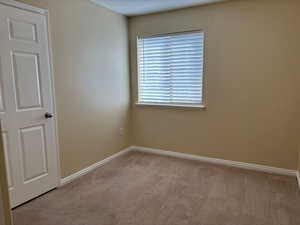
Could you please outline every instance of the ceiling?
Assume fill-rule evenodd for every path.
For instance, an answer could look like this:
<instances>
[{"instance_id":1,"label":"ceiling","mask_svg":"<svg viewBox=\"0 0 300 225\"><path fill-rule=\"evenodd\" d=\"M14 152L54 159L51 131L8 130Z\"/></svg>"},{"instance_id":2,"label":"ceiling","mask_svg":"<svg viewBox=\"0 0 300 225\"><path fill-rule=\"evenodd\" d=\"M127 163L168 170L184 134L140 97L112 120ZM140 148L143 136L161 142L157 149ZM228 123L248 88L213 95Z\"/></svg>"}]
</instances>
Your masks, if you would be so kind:
<instances>
[{"instance_id":1,"label":"ceiling","mask_svg":"<svg viewBox=\"0 0 300 225\"><path fill-rule=\"evenodd\" d=\"M198 5L202 5L211 3L220 2L226 0L90 0L92 1L121 14L128 16L132 16L145 14L158 12L165 11L182 8Z\"/></svg>"}]
</instances>

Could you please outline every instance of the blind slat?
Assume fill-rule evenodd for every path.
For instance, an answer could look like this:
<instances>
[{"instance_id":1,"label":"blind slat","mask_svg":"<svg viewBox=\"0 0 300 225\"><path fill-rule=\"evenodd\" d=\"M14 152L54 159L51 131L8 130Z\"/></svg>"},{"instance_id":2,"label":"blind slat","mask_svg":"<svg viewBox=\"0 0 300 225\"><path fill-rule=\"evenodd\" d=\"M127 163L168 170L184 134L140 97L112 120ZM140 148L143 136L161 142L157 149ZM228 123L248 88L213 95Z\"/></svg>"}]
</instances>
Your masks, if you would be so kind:
<instances>
[{"instance_id":1,"label":"blind slat","mask_svg":"<svg viewBox=\"0 0 300 225\"><path fill-rule=\"evenodd\" d=\"M204 51L204 32L194 32L192 33L186 33L156 37L142 38L138 38L138 52L139 82L139 102L144 103L179 104L202 104Z\"/></svg>"}]
</instances>

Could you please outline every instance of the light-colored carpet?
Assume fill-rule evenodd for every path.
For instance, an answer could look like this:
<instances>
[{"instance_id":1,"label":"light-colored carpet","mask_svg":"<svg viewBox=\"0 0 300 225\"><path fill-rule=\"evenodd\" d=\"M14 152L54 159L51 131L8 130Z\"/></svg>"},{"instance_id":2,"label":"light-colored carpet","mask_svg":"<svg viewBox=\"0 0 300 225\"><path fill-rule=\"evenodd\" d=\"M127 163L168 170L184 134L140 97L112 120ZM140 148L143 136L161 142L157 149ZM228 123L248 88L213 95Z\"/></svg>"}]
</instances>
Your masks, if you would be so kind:
<instances>
[{"instance_id":1,"label":"light-colored carpet","mask_svg":"<svg viewBox=\"0 0 300 225\"><path fill-rule=\"evenodd\" d=\"M80 178L73 182L44 195L14 210L13 214L15 225L300 225L300 196L295 178L260 173L234 168L218 166L210 164L136 152L131 152Z\"/></svg>"}]
</instances>

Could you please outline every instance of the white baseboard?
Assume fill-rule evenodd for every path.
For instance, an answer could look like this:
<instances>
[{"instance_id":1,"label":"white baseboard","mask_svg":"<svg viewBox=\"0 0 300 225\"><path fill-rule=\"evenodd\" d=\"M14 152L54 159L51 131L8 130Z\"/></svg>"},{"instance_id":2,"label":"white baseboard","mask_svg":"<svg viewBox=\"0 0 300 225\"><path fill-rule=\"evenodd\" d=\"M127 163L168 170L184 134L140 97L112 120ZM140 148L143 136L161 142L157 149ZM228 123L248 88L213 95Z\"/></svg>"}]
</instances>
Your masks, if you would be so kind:
<instances>
[{"instance_id":1,"label":"white baseboard","mask_svg":"<svg viewBox=\"0 0 300 225\"><path fill-rule=\"evenodd\" d=\"M150 148L139 146L131 146L101 161L94 164L75 173L67 177L61 179L61 186L71 182L76 179L90 172L95 169L100 167L114 159L123 155L131 151L137 151L156 154L174 157L183 159L200 161L215 164L252 170L269 173L290 176L294 176L298 178L299 190L300 188L300 176L298 171L292 170L261 165L254 164L250 163L239 162L221 159L213 158L182 153L169 151L158 149Z\"/></svg>"},{"instance_id":2,"label":"white baseboard","mask_svg":"<svg viewBox=\"0 0 300 225\"><path fill-rule=\"evenodd\" d=\"M206 157L193 155L182 153L163 150L159 149L149 148L138 146L132 146L128 149L132 150L163 155L179 158L191 160L195 160L209 163L228 166L252 170L269 173L274 174L284 175L291 176L296 176L297 174L295 170L292 170L267 166L254 164L250 163L239 162L221 159Z\"/></svg>"},{"instance_id":3,"label":"white baseboard","mask_svg":"<svg viewBox=\"0 0 300 225\"><path fill-rule=\"evenodd\" d=\"M131 150L131 148L129 147L107 158L92 165L77 172L67 177L61 179L61 185L64 185L71 182L76 179L90 172L95 169L100 167L114 159L121 156L121 155L125 154Z\"/></svg>"},{"instance_id":4,"label":"white baseboard","mask_svg":"<svg viewBox=\"0 0 300 225\"><path fill-rule=\"evenodd\" d=\"M298 184L299 189L300 191L300 172L298 171L296 172Z\"/></svg>"}]
</instances>

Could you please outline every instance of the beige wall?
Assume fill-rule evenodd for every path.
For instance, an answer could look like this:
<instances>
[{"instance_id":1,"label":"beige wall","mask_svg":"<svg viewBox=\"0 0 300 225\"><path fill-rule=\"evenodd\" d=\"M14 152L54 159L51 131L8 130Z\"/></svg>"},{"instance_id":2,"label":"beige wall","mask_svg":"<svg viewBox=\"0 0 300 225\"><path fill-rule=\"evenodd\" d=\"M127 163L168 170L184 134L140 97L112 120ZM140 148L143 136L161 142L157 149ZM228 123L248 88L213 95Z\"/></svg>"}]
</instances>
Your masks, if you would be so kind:
<instances>
[{"instance_id":1,"label":"beige wall","mask_svg":"<svg viewBox=\"0 0 300 225\"><path fill-rule=\"evenodd\" d=\"M133 127L132 144L206 156L292 169L296 169L298 157L297 146L297 122L299 118L297 103L300 90L296 87L299 75L300 5L300 1L290 0L238 0L208 6L191 8L164 13L135 17L131 18L129 22L131 53L131 70L133 93L132 102L136 101L136 67L136 35L149 35L199 29L204 29L206 36L206 66L205 71L207 102L207 110L151 107L133 107L132 117Z\"/></svg>"},{"instance_id":2,"label":"beige wall","mask_svg":"<svg viewBox=\"0 0 300 225\"><path fill-rule=\"evenodd\" d=\"M287 0L240 0L208 6L179 10L171 12L131 18L129 22L131 43L132 101L135 102L136 84L136 59L135 36L140 35L147 35L197 29L204 29L206 33L206 83L208 107L206 111L194 109L179 109L144 107L133 107L131 141L129 142L128 76L127 35L126 18L85 0L19 0L38 7L50 9L50 13L53 44L56 93L58 112L62 175L67 176L108 156L131 144L166 149L193 154L268 165L293 169L297 168L297 144L296 129L297 111L296 82L299 71L298 67L300 34L298 22L300 5L299 1ZM119 127L125 127L125 136L119 136Z\"/></svg>"},{"instance_id":3,"label":"beige wall","mask_svg":"<svg viewBox=\"0 0 300 225\"><path fill-rule=\"evenodd\" d=\"M58 113L59 139L61 155L61 168L63 178L79 170L103 159L128 146L129 93L127 22L125 17L104 8L96 5L87 0L20 0L24 2L41 8L49 8L54 56L54 66L56 94ZM125 136L120 136L119 130L122 126L125 130Z\"/></svg>"}]
</instances>

